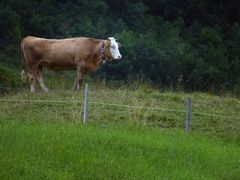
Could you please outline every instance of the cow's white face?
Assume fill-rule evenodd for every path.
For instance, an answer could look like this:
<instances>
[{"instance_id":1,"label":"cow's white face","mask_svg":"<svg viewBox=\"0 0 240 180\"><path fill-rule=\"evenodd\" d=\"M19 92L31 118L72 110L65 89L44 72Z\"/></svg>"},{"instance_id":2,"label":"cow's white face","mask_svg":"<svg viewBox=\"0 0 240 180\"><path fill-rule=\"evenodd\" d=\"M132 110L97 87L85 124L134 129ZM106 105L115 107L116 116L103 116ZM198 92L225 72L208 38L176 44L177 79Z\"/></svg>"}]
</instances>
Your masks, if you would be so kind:
<instances>
[{"instance_id":1,"label":"cow's white face","mask_svg":"<svg viewBox=\"0 0 240 180\"><path fill-rule=\"evenodd\" d=\"M113 59L121 59L122 57L119 50L119 43L117 43L115 38L114 37L110 37L108 38L110 41L110 49L111 55Z\"/></svg>"}]
</instances>

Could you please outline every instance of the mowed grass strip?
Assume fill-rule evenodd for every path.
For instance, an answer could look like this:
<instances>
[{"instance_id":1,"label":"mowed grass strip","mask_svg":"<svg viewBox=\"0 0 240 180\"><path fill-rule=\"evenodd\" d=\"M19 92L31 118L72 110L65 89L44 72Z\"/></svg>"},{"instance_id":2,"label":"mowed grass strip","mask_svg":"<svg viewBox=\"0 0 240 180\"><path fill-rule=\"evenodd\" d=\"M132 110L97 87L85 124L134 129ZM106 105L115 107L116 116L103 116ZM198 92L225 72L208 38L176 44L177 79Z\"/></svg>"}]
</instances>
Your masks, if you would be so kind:
<instances>
[{"instance_id":1,"label":"mowed grass strip","mask_svg":"<svg viewBox=\"0 0 240 180\"><path fill-rule=\"evenodd\" d=\"M126 125L116 126L88 125L84 127L83 125L75 122L69 122L65 121L61 122L31 121L9 120L7 121L2 119L0 122L0 179L106 179L207 179L240 179L240 149L239 145L223 141L217 138L207 138L194 134L186 134L181 131L176 131L150 128L127 126Z\"/></svg>"}]
</instances>

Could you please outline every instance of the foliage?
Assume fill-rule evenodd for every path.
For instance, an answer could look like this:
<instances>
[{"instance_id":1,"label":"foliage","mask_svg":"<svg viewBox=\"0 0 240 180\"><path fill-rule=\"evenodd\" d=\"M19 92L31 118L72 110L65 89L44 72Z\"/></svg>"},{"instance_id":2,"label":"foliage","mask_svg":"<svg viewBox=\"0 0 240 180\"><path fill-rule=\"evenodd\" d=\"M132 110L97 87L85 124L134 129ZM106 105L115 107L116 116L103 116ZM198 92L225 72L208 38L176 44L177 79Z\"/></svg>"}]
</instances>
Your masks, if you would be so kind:
<instances>
[{"instance_id":1,"label":"foliage","mask_svg":"<svg viewBox=\"0 0 240 180\"><path fill-rule=\"evenodd\" d=\"M87 36L99 38L105 38L109 36L116 36L123 46L121 50L123 56L123 60L109 64L98 71L95 75L103 75L110 79L127 80L129 76L137 76L142 75L147 79L161 87L172 87L176 88L180 83L184 90L199 90L208 91L231 90L237 92L240 76L239 70L240 66L240 30L239 26L240 18L240 5L238 1L231 0L227 2L221 2L210 0L179 1L175 0L168 1L164 0L152 1L142 0L138 1L122 0L124 1L97 0L93 2L84 0L82 1L75 1L71 0L67 1L47 0L32 1L28 0L21 1L13 0L1 1L0 8L0 27L1 31L0 38L0 52L6 54L9 60L3 60L15 65L20 64L20 51L19 45L21 40L24 36L31 35L52 38L63 38L81 36Z\"/></svg>"},{"instance_id":2,"label":"foliage","mask_svg":"<svg viewBox=\"0 0 240 180\"><path fill-rule=\"evenodd\" d=\"M21 83L19 79L19 75L10 68L6 67L8 66L1 65L0 68L0 92L9 91L12 89L10 88L19 88L17 87L21 86Z\"/></svg>"}]
</instances>

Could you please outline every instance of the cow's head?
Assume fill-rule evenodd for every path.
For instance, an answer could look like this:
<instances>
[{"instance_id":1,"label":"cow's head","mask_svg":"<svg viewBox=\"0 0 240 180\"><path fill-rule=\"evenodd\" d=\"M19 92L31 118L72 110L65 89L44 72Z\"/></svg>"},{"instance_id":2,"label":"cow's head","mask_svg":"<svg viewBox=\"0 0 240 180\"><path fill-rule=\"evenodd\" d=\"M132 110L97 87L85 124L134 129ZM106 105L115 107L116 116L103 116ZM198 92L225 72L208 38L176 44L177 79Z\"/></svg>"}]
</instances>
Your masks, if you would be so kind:
<instances>
[{"instance_id":1,"label":"cow's head","mask_svg":"<svg viewBox=\"0 0 240 180\"><path fill-rule=\"evenodd\" d=\"M120 53L119 48L121 47L120 43L116 42L116 39L113 37L109 37L106 41L106 56L107 56L106 58L110 60L115 59L117 60L122 58L121 54Z\"/></svg>"}]
</instances>

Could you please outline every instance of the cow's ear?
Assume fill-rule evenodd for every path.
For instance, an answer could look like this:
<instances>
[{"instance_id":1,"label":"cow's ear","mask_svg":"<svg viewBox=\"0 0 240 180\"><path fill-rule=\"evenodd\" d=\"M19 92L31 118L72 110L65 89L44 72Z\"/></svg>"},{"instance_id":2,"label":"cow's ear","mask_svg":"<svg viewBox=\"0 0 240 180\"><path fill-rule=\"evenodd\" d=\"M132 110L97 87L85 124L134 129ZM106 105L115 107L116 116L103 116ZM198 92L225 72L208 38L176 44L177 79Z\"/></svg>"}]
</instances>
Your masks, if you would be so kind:
<instances>
[{"instance_id":1,"label":"cow's ear","mask_svg":"<svg viewBox=\"0 0 240 180\"><path fill-rule=\"evenodd\" d=\"M118 45L118 48L121 48L123 46L118 42L117 41Z\"/></svg>"},{"instance_id":2,"label":"cow's ear","mask_svg":"<svg viewBox=\"0 0 240 180\"><path fill-rule=\"evenodd\" d=\"M106 42L106 46L109 47L110 47L111 43L110 39L107 39Z\"/></svg>"}]
</instances>

